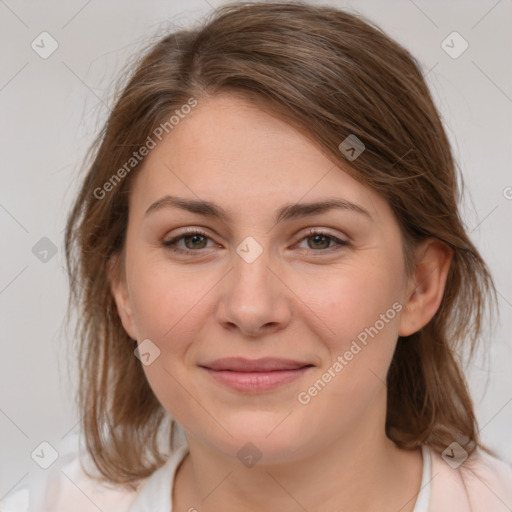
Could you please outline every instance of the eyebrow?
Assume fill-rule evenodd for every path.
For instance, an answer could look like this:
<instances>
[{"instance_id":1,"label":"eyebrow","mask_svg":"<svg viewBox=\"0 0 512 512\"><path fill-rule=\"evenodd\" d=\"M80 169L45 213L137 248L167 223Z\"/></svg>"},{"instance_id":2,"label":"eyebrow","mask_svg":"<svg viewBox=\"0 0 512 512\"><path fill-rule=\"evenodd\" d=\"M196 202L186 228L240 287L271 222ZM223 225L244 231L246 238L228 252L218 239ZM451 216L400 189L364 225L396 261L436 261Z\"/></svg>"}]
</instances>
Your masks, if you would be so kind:
<instances>
[{"instance_id":1,"label":"eyebrow","mask_svg":"<svg viewBox=\"0 0 512 512\"><path fill-rule=\"evenodd\" d=\"M341 209L355 212L371 218L370 213L363 207L355 203L339 198L327 198L322 200L308 203L291 203L284 206L278 210L275 220L276 223L305 217L326 212L333 209ZM210 201L192 199L166 195L152 203L147 209L144 215L146 218L150 213L167 208L177 208L208 217L216 218L228 223L231 217L227 211L220 206Z\"/></svg>"}]
</instances>

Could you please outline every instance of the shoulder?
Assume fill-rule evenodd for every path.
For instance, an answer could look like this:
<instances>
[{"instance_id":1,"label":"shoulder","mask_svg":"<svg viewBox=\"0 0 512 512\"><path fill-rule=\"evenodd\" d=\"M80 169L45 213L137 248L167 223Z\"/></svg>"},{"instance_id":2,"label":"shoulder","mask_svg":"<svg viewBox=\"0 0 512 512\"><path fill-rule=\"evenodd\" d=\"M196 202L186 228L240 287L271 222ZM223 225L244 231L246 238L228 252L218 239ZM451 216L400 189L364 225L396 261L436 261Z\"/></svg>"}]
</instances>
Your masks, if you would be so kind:
<instances>
[{"instance_id":1,"label":"shoulder","mask_svg":"<svg viewBox=\"0 0 512 512\"><path fill-rule=\"evenodd\" d=\"M431 511L436 512L440 510L454 510L478 512L509 512L512 508L512 466L499 459L488 454L481 449L477 449L472 455L464 460L464 452L458 463L452 451L441 454L430 450L432 459L431 488Z\"/></svg>"},{"instance_id":2,"label":"shoulder","mask_svg":"<svg viewBox=\"0 0 512 512\"><path fill-rule=\"evenodd\" d=\"M85 512L102 510L114 512L127 512L138 491L122 486L115 486L99 480L99 476L90 458L81 447L78 436L72 436L64 444L57 447L58 459L47 469L41 469L36 467L29 473L24 486L9 493L5 498L0 501L0 512L28 512L44 510L48 512Z\"/></svg>"},{"instance_id":3,"label":"shoulder","mask_svg":"<svg viewBox=\"0 0 512 512\"><path fill-rule=\"evenodd\" d=\"M11 492L3 498L0 502L0 512L27 512L29 509L29 492L28 488L24 487L14 492Z\"/></svg>"},{"instance_id":4,"label":"shoulder","mask_svg":"<svg viewBox=\"0 0 512 512\"><path fill-rule=\"evenodd\" d=\"M474 504L474 510L485 510L486 512L502 510L510 511L512 508L512 466L499 459L488 454L478 449L473 457L468 458L467 463L463 468L463 474L470 498L472 504Z\"/></svg>"}]
</instances>

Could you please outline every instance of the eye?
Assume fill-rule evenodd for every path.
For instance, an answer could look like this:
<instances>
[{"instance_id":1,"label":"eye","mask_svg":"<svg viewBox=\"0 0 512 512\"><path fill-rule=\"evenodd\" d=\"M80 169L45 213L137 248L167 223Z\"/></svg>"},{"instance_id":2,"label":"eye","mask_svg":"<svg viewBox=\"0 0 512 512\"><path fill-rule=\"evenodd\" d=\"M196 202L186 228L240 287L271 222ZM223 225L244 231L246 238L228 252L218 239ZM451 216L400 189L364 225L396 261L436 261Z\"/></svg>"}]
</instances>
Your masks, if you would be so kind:
<instances>
[{"instance_id":1,"label":"eye","mask_svg":"<svg viewBox=\"0 0 512 512\"><path fill-rule=\"evenodd\" d=\"M196 254L206 247L207 242L211 238L204 232L196 229L181 234L162 243L163 246L177 253L186 254ZM301 242L311 240L306 250L313 252L325 252L333 250L339 250L343 247L348 245L348 242L340 239L326 232L319 230L311 229L306 237L301 238ZM178 246L178 243L183 241L185 248ZM334 246L330 245L334 242Z\"/></svg>"},{"instance_id":2,"label":"eye","mask_svg":"<svg viewBox=\"0 0 512 512\"><path fill-rule=\"evenodd\" d=\"M321 230L315 229L311 229L306 237L301 238L301 242L306 241L308 248L313 250L313 252L325 252L333 250L339 250L344 247L348 245L348 242L340 239L327 232ZM335 246L329 246L333 241ZM311 240L311 242L307 241Z\"/></svg>"},{"instance_id":3,"label":"eye","mask_svg":"<svg viewBox=\"0 0 512 512\"><path fill-rule=\"evenodd\" d=\"M183 233L169 240L162 243L164 247L168 248L174 252L186 254L191 254L196 252L200 249L203 249L205 244L205 240L209 239L207 234L199 230L192 230L185 233ZM185 249L178 247L177 243L183 240L185 244Z\"/></svg>"}]
</instances>

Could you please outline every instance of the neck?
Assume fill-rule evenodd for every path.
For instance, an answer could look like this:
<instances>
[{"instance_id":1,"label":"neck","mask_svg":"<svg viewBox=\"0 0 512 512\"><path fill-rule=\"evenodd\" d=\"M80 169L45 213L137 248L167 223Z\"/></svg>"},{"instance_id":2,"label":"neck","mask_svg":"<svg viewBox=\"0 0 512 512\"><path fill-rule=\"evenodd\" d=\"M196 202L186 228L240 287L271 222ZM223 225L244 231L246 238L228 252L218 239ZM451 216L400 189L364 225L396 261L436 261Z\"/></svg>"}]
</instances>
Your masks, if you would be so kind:
<instances>
[{"instance_id":1,"label":"neck","mask_svg":"<svg viewBox=\"0 0 512 512\"><path fill-rule=\"evenodd\" d=\"M227 510L296 512L298 510L334 512L359 510L384 512L393 511L409 512L413 510L416 496L420 489L422 466L421 450L417 449L410 451L400 449L385 436L383 422L375 429L375 417L372 422L361 422L361 428L351 429L349 435L345 432L322 449L317 449L287 464L257 464L247 469L238 459L212 449L191 436L187 435L190 452L180 467L175 480L173 500L177 511L195 509L204 512Z\"/></svg>"}]
</instances>

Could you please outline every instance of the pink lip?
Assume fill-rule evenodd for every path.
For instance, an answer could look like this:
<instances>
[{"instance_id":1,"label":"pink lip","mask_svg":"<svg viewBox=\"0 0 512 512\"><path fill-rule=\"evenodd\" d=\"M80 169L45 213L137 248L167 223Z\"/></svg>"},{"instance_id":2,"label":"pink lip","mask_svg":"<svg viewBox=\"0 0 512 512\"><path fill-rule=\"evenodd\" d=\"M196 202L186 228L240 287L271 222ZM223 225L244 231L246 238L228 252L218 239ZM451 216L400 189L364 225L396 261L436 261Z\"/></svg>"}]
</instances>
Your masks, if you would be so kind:
<instances>
[{"instance_id":1,"label":"pink lip","mask_svg":"<svg viewBox=\"0 0 512 512\"><path fill-rule=\"evenodd\" d=\"M258 392L267 391L294 380L300 377L313 365L309 363L302 362L285 359L269 358L265 358L253 360L241 358L222 358L199 366L207 370L210 375L219 382L239 391L252 392Z\"/></svg>"}]
</instances>

